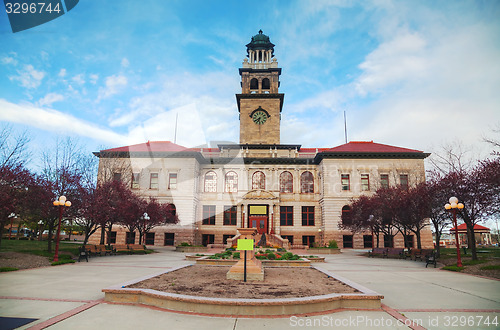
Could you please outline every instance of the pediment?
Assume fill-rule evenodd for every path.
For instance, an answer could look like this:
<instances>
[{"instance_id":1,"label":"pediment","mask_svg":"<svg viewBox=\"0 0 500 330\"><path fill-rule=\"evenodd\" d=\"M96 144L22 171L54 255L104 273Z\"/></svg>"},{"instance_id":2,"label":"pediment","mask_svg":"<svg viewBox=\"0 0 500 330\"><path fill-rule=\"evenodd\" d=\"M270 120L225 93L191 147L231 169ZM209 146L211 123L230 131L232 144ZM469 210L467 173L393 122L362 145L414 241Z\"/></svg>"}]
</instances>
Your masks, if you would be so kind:
<instances>
[{"instance_id":1,"label":"pediment","mask_svg":"<svg viewBox=\"0 0 500 330\"><path fill-rule=\"evenodd\" d=\"M251 190L243 196L243 199L277 199L277 197L272 193L268 191L264 190Z\"/></svg>"}]
</instances>

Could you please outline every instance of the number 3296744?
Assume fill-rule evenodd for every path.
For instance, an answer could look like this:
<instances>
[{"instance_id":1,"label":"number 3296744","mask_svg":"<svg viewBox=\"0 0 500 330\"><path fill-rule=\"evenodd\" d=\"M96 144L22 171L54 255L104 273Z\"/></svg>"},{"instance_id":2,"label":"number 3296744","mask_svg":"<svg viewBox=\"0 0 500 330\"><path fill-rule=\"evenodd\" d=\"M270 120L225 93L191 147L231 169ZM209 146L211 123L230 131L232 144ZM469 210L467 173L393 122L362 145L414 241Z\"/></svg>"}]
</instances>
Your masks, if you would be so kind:
<instances>
[{"instance_id":1,"label":"number 3296744","mask_svg":"<svg viewBox=\"0 0 500 330\"><path fill-rule=\"evenodd\" d=\"M59 3L57 3L53 6L49 3L40 2L36 3L33 2L29 4L25 2L19 3L21 2L13 2L15 3L6 2L5 5L7 15L12 13L17 14L26 14L28 13L33 14L46 12L50 13L55 12L60 13L61 9Z\"/></svg>"}]
</instances>

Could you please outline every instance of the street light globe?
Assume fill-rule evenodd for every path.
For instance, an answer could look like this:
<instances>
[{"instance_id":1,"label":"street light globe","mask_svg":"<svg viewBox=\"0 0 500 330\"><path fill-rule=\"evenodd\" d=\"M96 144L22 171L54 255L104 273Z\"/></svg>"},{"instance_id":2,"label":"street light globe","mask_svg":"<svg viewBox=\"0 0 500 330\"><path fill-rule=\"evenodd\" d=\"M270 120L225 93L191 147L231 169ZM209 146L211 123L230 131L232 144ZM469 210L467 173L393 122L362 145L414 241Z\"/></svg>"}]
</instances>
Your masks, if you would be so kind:
<instances>
[{"instance_id":1,"label":"street light globe","mask_svg":"<svg viewBox=\"0 0 500 330\"><path fill-rule=\"evenodd\" d=\"M446 210L447 210L451 209L451 205L447 203L448 204L444 204L446 205L444 206Z\"/></svg>"},{"instance_id":2,"label":"street light globe","mask_svg":"<svg viewBox=\"0 0 500 330\"><path fill-rule=\"evenodd\" d=\"M66 201L65 204L66 207L70 207L72 205L70 201Z\"/></svg>"},{"instance_id":3,"label":"street light globe","mask_svg":"<svg viewBox=\"0 0 500 330\"><path fill-rule=\"evenodd\" d=\"M59 205L59 201L57 200L53 202L54 207L55 206L58 206Z\"/></svg>"},{"instance_id":4,"label":"street light globe","mask_svg":"<svg viewBox=\"0 0 500 330\"><path fill-rule=\"evenodd\" d=\"M61 196L60 195L59 200L61 203L62 206L66 201L66 197L65 196Z\"/></svg>"},{"instance_id":5,"label":"street light globe","mask_svg":"<svg viewBox=\"0 0 500 330\"><path fill-rule=\"evenodd\" d=\"M459 209L463 209L464 208L464 204L462 203L458 203L457 208Z\"/></svg>"},{"instance_id":6,"label":"street light globe","mask_svg":"<svg viewBox=\"0 0 500 330\"><path fill-rule=\"evenodd\" d=\"M456 208L457 207L457 203L456 202L452 202L451 204L451 208Z\"/></svg>"},{"instance_id":7,"label":"street light globe","mask_svg":"<svg viewBox=\"0 0 500 330\"><path fill-rule=\"evenodd\" d=\"M458 198L454 197L452 197L449 199L449 203L451 204L455 203L456 205L458 202Z\"/></svg>"}]
</instances>

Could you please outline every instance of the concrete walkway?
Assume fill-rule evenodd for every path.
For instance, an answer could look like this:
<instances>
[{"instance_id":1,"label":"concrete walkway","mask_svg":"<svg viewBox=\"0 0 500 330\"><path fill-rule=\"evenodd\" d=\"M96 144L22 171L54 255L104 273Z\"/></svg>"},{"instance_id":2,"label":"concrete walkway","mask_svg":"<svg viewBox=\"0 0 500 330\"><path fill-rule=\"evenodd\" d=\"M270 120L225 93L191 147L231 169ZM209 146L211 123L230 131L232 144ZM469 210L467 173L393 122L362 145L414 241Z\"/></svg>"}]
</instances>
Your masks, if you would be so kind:
<instances>
[{"instance_id":1,"label":"concrete walkway","mask_svg":"<svg viewBox=\"0 0 500 330\"><path fill-rule=\"evenodd\" d=\"M32 318L37 320L25 325L21 329L209 329L233 330L254 329L262 327L273 329L305 328L310 329L324 329L328 328L349 329L357 328L412 329L500 329L500 281L482 278L425 267L425 263L406 260L371 258L360 256L358 251L345 251L340 255L328 255L322 267L384 295L383 308L375 311L340 311L331 314L306 317L264 318L225 318L176 313L143 306L110 304L103 301L102 288L189 263L184 260L184 254L161 247L156 254L143 255L94 257L87 262L6 273L0 273L0 317ZM7 328L0 323L0 329Z\"/></svg>"}]
</instances>

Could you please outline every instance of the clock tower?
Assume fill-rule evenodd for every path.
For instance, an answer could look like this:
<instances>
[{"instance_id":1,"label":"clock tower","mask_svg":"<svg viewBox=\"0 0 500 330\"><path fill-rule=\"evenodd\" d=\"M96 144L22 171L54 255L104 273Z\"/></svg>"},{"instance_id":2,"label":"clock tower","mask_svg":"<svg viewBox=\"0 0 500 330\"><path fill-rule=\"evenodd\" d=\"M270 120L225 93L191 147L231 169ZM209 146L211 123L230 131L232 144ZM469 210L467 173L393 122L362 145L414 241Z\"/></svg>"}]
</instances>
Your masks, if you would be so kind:
<instances>
[{"instance_id":1,"label":"clock tower","mask_svg":"<svg viewBox=\"0 0 500 330\"><path fill-rule=\"evenodd\" d=\"M280 127L281 113L283 104L284 94L278 92L281 70L274 55L274 46L266 35L260 30L258 34L252 37L251 42L246 45L247 49L247 58L245 58L242 66L239 70L241 77L241 84L242 90L241 94L236 94L237 103L240 116L240 144L280 144Z\"/></svg>"}]
</instances>

